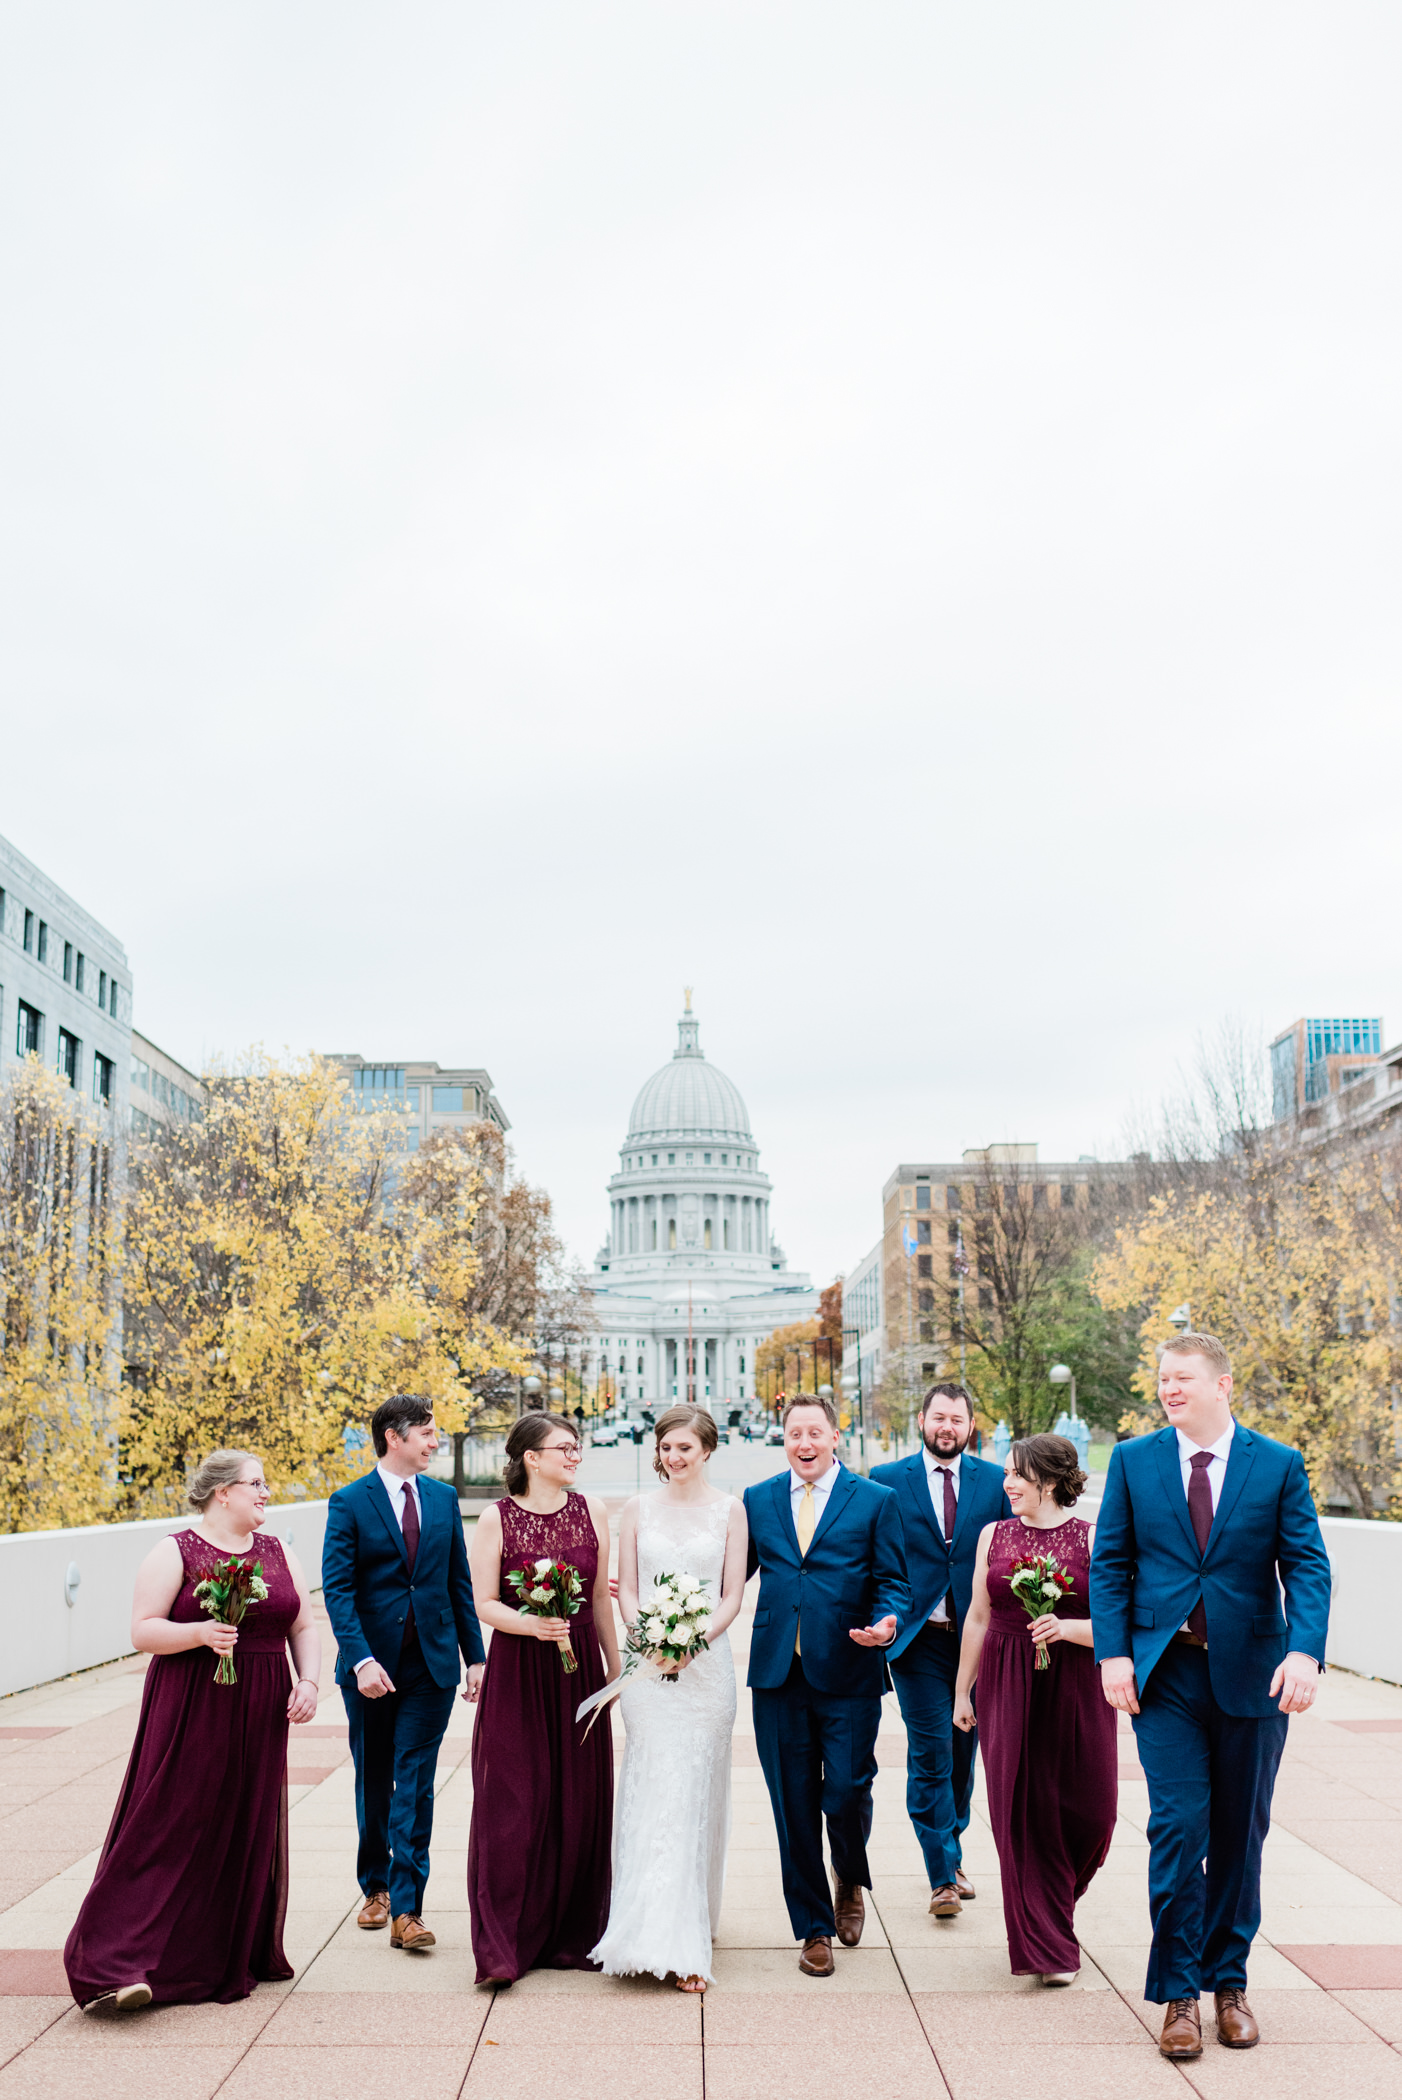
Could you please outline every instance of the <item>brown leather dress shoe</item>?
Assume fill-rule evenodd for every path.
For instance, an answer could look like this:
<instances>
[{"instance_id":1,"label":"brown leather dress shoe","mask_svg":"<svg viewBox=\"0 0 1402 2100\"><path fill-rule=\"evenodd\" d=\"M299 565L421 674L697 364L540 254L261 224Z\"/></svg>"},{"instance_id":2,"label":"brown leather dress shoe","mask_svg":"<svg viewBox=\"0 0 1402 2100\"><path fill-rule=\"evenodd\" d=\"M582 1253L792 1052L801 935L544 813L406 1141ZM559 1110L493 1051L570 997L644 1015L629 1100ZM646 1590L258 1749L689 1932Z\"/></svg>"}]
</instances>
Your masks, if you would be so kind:
<instances>
[{"instance_id":1,"label":"brown leather dress shoe","mask_svg":"<svg viewBox=\"0 0 1402 2100\"><path fill-rule=\"evenodd\" d=\"M405 1914L393 1919L390 1944L394 1948L401 1948L407 1951L421 1951L436 1946L436 1937L424 1924L421 1917Z\"/></svg>"},{"instance_id":2,"label":"brown leather dress shoe","mask_svg":"<svg viewBox=\"0 0 1402 2100\"><path fill-rule=\"evenodd\" d=\"M1176 2060L1195 2058L1203 2054L1199 2001L1193 1997L1173 2000L1167 2006L1159 2046L1161 2056Z\"/></svg>"},{"instance_id":3,"label":"brown leather dress shoe","mask_svg":"<svg viewBox=\"0 0 1402 2100\"><path fill-rule=\"evenodd\" d=\"M800 1971L807 1975L823 1978L833 1976L835 1970L830 1937L825 1935L815 1935L805 1941L799 1963Z\"/></svg>"},{"instance_id":4,"label":"brown leather dress shoe","mask_svg":"<svg viewBox=\"0 0 1402 2100\"><path fill-rule=\"evenodd\" d=\"M1218 2042L1230 2048L1243 2049L1256 2046L1260 2039L1259 2027L1246 2001L1244 1987L1234 1987L1214 1992Z\"/></svg>"},{"instance_id":5,"label":"brown leather dress shoe","mask_svg":"<svg viewBox=\"0 0 1402 2100\"><path fill-rule=\"evenodd\" d=\"M962 1907L960 1893L956 1885L950 1884L932 1891L929 1906L929 1914L937 1918L958 1917Z\"/></svg>"},{"instance_id":6,"label":"brown leather dress shoe","mask_svg":"<svg viewBox=\"0 0 1402 2100\"><path fill-rule=\"evenodd\" d=\"M358 1927L369 1930L381 1929L390 1923L390 1898L387 1890L374 1890L367 1898L357 1918Z\"/></svg>"},{"instance_id":7,"label":"brown leather dress shoe","mask_svg":"<svg viewBox=\"0 0 1402 2100\"><path fill-rule=\"evenodd\" d=\"M839 1940L846 1948L859 1945L864 1925L864 1895L861 1887L837 1880L834 1905L836 1933Z\"/></svg>"},{"instance_id":8,"label":"brown leather dress shoe","mask_svg":"<svg viewBox=\"0 0 1402 2100\"><path fill-rule=\"evenodd\" d=\"M976 1892L973 1885L961 1867L956 1869L955 1886L960 1897L963 1902L970 1902L975 1900Z\"/></svg>"}]
</instances>

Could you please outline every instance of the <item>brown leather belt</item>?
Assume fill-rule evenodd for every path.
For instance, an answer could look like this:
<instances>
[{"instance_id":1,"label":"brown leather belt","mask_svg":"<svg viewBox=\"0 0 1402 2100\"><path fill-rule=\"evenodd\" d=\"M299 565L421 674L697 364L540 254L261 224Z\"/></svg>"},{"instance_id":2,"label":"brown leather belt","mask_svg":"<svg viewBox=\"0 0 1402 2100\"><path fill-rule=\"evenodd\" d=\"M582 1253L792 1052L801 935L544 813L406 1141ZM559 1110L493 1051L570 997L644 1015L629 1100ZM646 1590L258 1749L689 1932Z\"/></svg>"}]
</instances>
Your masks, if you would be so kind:
<instances>
[{"instance_id":1,"label":"brown leather belt","mask_svg":"<svg viewBox=\"0 0 1402 2100\"><path fill-rule=\"evenodd\" d=\"M1171 1637L1174 1641L1189 1645L1202 1650L1206 1650L1208 1646L1208 1641L1185 1630L1179 1630Z\"/></svg>"},{"instance_id":2,"label":"brown leather belt","mask_svg":"<svg viewBox=\"0 0 1402 2100\"><path fill-rule=\"evenodd\" d=\"M932 1619L927 1619L926 1624L927 1628L933 1632L942 1633L953 1636L956 1630L953 1624L948 1620L941 1621Z\"/></svg>"}]
</instances>

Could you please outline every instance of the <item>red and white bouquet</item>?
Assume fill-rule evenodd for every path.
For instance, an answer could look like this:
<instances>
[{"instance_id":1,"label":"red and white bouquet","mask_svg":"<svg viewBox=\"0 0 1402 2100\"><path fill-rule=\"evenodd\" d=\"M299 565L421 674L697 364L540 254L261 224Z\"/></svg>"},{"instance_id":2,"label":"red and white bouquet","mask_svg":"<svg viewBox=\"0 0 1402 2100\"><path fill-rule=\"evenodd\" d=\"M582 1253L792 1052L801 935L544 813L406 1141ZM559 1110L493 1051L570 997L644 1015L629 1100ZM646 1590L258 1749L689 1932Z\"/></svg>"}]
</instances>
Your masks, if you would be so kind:
<instances>
[{"instance_id":1,"label":"red and white bouquet","mask_svg":"<svg viewBox=\"0 0 1402 2100\"><path fill-rule=\"evenodd\" d=\"M1009 1586L1030 1618L1035 1620L1052 1612L1063 1597L1074 1594L1074 1583L1070 1574L1052 1554L1026 1556L1015 1563L1009 1577ZM1037 1641L1034 1668L1040 1672L1050 1667L1046 1641Z\"/></svg>"},{"instance_id":2,"label":"red and white bouquet","mask_svg":"<svg viewBox=\"0 0 1402 2100\"><path fill-rule=\"evenodd\" d=\"M581 1610L583 1582L579 1571L567 1562L546 1558L535 1561L530 1570L511 1570L505 1578L515 1594L521 1611L533 1616L570 1618ZM567 1637L558 1649L565 1673L576 1673L578 1665Z\"/></svg>"},{"instance_id":3,"label":"red and white bouquet","mask_svg":"<svg viewBox=\"0 0 1402 2100\"><path fill-rule=\"evenodd\" d=\"M210 1575L196 1586L194 1593L202 1608L219 1623L238 1626L250 1605L267 1600L268 1592L260 1560L250 1566L232 1556L227 1561L216 1563ZM216 1684L231 1685L237 1682L232 1652L221 1655L215 1675Z\"/></svg>"}]
</instances>

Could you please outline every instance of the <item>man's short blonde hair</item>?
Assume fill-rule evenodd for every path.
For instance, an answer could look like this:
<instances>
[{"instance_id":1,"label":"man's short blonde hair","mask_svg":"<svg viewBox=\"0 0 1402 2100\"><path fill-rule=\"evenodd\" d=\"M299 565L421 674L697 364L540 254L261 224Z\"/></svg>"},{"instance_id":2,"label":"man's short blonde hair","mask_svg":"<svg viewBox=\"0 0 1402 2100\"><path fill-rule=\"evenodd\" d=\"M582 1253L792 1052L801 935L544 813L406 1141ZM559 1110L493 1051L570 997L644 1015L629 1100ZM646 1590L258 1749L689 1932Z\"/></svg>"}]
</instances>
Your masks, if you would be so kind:
<instances>
[{"instance_id":1,"label":"man's short blonde hair","mask_svg":"<svg viewBox=\"0 0 1402 2100\"><path fill-rule=\"evenodd\" d=\"M1209 1333L1185 1332L1176 1336L1163 1346L1162 1356L1196 1354L1204 1358L1218 1375L1230 1375L1232 1366L1229 1354L1220 1339Z\"/></svg>"}]
</instances>

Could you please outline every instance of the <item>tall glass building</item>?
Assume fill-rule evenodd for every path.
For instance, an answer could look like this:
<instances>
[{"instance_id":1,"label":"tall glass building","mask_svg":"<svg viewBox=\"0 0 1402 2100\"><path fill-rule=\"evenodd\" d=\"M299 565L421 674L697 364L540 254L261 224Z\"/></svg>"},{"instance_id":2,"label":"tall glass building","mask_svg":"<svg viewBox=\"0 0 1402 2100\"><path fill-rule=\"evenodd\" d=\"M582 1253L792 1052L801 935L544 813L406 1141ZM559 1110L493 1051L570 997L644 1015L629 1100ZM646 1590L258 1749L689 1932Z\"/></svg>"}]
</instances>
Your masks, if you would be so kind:
<instances>
[{"instance_id":1,"label":"tall glass building","mask_svg":"<svg viewBox=\"0 0 1402 2100\"><path fill-rule=\"evenodd\" d=\"M1279 1121L1298 1113L1300 1109L1350 1085L1382 1054L1382 1017L1314 1018L1299 1019L1270 1045L1273 1117Z\"/></svg>"}]
</instances>

